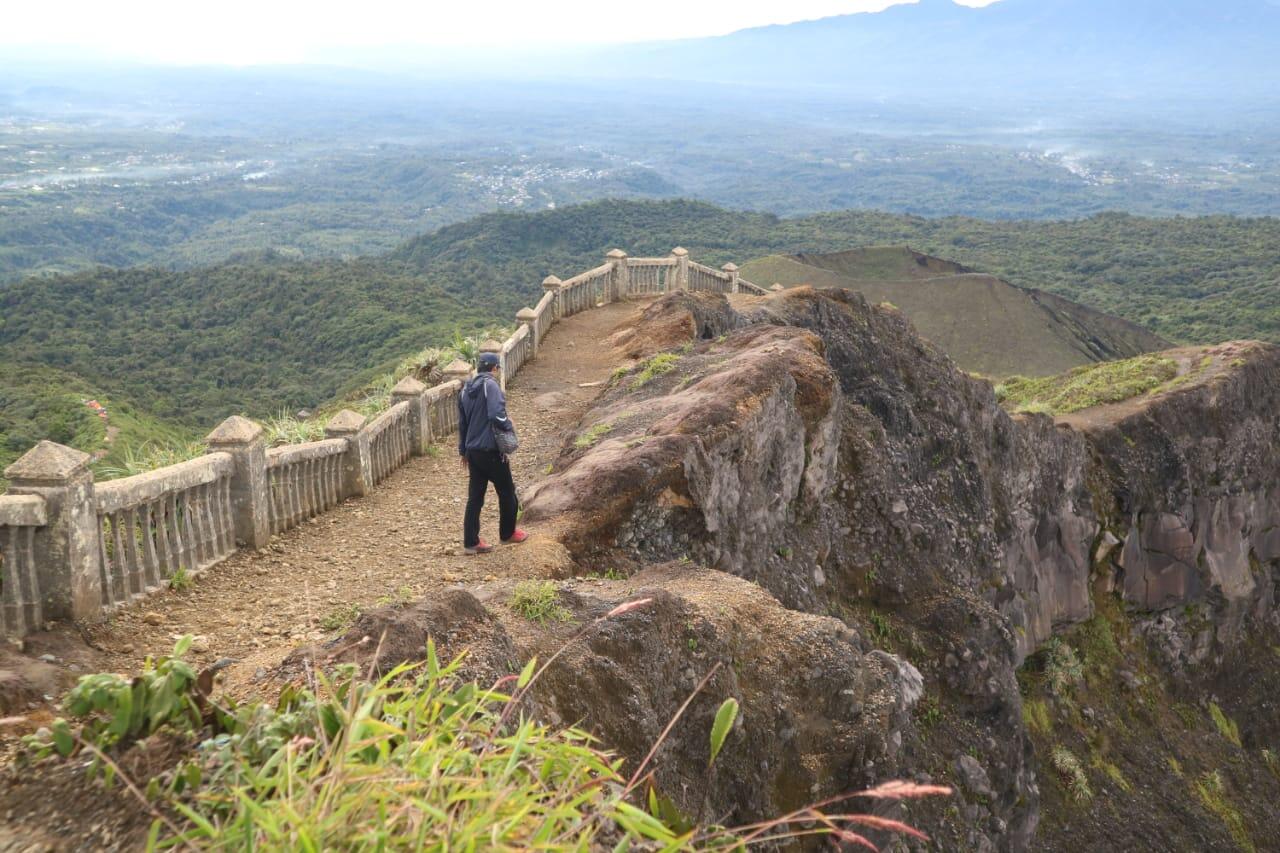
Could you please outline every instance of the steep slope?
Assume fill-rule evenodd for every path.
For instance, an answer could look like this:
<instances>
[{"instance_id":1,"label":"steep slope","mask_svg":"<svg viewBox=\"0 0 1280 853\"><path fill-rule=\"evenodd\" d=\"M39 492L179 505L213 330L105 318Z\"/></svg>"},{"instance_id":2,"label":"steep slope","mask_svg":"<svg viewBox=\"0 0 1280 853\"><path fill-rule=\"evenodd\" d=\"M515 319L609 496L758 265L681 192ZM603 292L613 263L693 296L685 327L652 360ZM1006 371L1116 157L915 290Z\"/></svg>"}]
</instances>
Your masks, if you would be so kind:
<instances>
[{"instance_id":1,"label":"steep slope","mask_svg":"<svg viewBox=\"0 0 1280 853\"><path fill-rule=\"evenodd\" d=\"M955 799L909 811L943 850L1204 849L1260 849L1279 816L1280 776L1274 773L1275 701L1265 692L1280 679L1280 614L1277 608L1280 442L1275 385L1280 349L1256 343L1221 350L1203 372L1134 411L1114 413L1079 431L1040 415L1011 418L999 409L989 385L964 377L893 310L872 308L856 293L797 288L769 298L670 297L616 339L634 353L647 336L668 346L681 317L691 341L660 376L620 376L566 441L551 474L530 492L525 517L564 544L579 571L641 572L655 564L703 565L753 581L793 610L836 615L851 628L853 647L922 674L923 693L900 693L913 711L909 725L878 715L874 743L901 745L813 761L798 779L760 757L748 789L832 794L900 774L957 784ZM839 708L804 699L746 717L778 734L819 731ZM607 663L586 661L577 673L562 673L554 708L597 706L591 672ZM671 779L696 785L696 761ZM793 668L821 674L824 665L797 657Z\"/></svg>"},{"instance_id":2,"label":"steep slope","mask_svg":"<svg viewBox=\"0 0 1280 853\"><path fill-rule=\"evenodd\" d=\"M1044 292L1017 287L992 276L973 273L962 266L903 248L882 247L834 253L768 257L750 262L743 267L743 277L758 283L778 282L786 286L807 285L858 290L871 302L887 302L903 310L923 336L935 342L966 370L992 376L1056 374L1082 364L1128 357L1166 347L1169 343L1135 325Z\"/></svg>"},{"instance_id":3,"label":"steep slope","mask_svg":"<svg viewBox=\"0 0 1280 853\"><path fill-rule=\"evenodd\" d=\"M92 454L98 462L100 472L123 467L129 463L129 454L147 447L169 447L188 443L196 437L180 427L149 415L124 397L105 392L102 386L67 372L30 363L0 361L0 455L0 472L40 439L49 439ZM0 490L6 482L0 475Z\"/></svg>"}]
</instances>

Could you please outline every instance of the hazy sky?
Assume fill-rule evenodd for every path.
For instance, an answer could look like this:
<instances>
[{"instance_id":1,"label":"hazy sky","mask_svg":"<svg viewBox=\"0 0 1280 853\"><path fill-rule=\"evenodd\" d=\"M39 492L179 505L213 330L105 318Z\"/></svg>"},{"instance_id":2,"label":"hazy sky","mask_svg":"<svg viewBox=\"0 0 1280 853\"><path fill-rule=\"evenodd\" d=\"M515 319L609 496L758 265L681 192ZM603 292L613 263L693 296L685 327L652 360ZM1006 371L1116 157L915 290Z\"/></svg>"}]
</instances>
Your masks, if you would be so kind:
<instances>
[{"instance_id":1,"label":"hazy sky","mask_svg":"<svg viewBox=\"0 0 1280 853\"><path fill-rule=\"evenodd\" d=\"M645 40L721 34L746 27L886 8L895 0L634 0L624 3L596 0L309 0L220 0L213 2L173 0L20 0L7 4L0 25L0 45L82 45L116 57L180 63L253 63L302 61L327 48L397 43L498 45L537 42L545 44ZM968 6L983 6L994 0L959 0Z\"/></svg>"}]
</instances>

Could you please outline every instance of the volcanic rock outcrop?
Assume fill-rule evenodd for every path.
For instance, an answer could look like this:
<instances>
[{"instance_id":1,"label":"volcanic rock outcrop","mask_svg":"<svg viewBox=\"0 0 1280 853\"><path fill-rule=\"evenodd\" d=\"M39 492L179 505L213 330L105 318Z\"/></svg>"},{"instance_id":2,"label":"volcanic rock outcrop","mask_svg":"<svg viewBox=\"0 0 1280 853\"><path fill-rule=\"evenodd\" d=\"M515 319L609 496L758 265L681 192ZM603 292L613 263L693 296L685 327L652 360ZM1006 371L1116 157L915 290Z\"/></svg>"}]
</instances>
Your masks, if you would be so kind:
<instances>
[{"instance_id":1,"label":"volcanic rock outcrop","mask_svg":"<svg viewBox=\"0 0 1280 853\"><path fill-rule=\"evenodd\" d=\"M616 379L565 446L551 474L526 497L526 517L554 532L582 572L667 565L663 588L680 577L679 565L700 566L755 582L793 613L831 614L853 630L854 668L878 645L893 672L923 672L927 704L901 678L873 668L851 684L878 682L904 711L863 721L862 735L880 746L855 756L826 753L806 792L785 775L765 740L751 742L744 755L773 797L739 799L740 815L902 773L961 781L956 804L933 815L941 844L948 849L1026 849L1040 816L1037 763L1023 713L1017 669L1055 633L1094 617L1096 596L1117 594L1138 629L1152 634L1170 669L1219 661L1257 631L1276 631L1278 425L1274 377L1280 376L1280 350L1250 343L1205 356L1213 365L1162 396L1074 427L1042 415L1009 416L998 406L990 384L964 375L893 308L875 308L853 292L798 288L765 298L678 294L655 303L636 327L618 333L618 344L635 357L684 342L659 371L651 361ZM576 698L565 718L582 718L604 686L579 679L556 695ZM792 684L783 706L813 708L814 699ZM810 646L791 649L797 671L813 667ZM660 630L642 643L671 655ZM692 758L680 784L697 789ZM936 715L947 721L930 732L918 720ZM620 730L620 749L637 749Z\"/></svg>"}]
</instances>

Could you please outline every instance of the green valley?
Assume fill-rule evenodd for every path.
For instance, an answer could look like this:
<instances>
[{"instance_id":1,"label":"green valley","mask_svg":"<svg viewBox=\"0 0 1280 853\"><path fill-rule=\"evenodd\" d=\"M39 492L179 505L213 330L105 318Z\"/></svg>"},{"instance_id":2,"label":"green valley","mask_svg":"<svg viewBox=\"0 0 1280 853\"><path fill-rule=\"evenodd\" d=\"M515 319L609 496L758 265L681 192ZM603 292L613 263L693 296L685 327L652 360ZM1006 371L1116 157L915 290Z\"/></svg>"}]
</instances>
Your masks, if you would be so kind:
<instances>
[{"instance_id":1,"label":"green valley","mask_svg":"<svg viewBox=\"0 0 1280 853\"><path fill-rule=\"evenodd\" d=\"M904 245L1022 287L1037 288L1123 318L1172 343L1211 343L1234 338L1280 339L1280 221L1226 217L1151 219L1114 213L1065 222L1007 222L846 211L791 219L680 201L605 201L541 212L488 214L411 239L387 254L346 260L297 261L269 251L240 256L229 262L186 270L136 268L29 279L0 288L0 358L9 363L42 365L76 379L31 382L27 368L6 369L3 388L39 387L44 395L66 386L71 397L104 396L128 401L183 435L198 435L237 411L259 417L319 406L385 372L408 353L449 342L456 332L473 333L538 300L543 276L567 276L594 265L614 246L636 255L664 254L679 244L705 264L743 263L773 255L842 252L858 246ZM39 435L75 435L80 419L50 414L33 420L31 405L7 407L6 447L19 448ZM902 260L897 249L885 256L863 255L868 270ZM53 411L77 411L67 403Z\"/></svg>"}]
</instances>

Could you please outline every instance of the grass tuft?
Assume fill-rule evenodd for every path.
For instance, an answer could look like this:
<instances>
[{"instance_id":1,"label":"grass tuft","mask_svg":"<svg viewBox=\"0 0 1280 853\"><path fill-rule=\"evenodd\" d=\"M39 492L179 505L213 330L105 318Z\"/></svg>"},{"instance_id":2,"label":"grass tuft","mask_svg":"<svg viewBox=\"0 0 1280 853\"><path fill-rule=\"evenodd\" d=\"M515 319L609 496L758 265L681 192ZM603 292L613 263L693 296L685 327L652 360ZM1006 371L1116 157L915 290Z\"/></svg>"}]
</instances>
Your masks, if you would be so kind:
<instances>
[{"instance_id":1,"label":"grass tuft","mask_svg":"<svg viewBox=\"0 0 1280 853\"><path fill-rule=\"evenodd\" d=\"M1215 702L1209 702L1209 713L1219 733L1227 740L1237 747L1241 747L1242 743L1238 727L1234 720L1227 716Z\"/></svg>"},{"instance_id":2,"label":"grass tuft","mask_svg":"<svg viewBox=\"0 0 1280 853\"><path fill-rule=\"evenodd\" d=\"M674 353L660 353L650 358L640 369L632 380L630 386L632 390L639 389L655 378L670 372L674 370L679 360L679 356Z\"/></svg>"},{"instance_id":3,"label":"grass tuft","mask_svg":"<svg viewBox=\"0 0 1280 853\"><path fill-rule=\"evenodd\" d=\"M1256 850L1240 813L1230 801L1220 771L1212 771L1204 774L1193 783L1194 790L1206 808L1222 820L1239 848L1252 853Z\"/></svg>"},{"instance_id":4,"label":"grass tuft","mask_svg":"<svg viewBox=\"0 0 1280 853\"><path fill-rule=\"evenodd\" d=\"M579 449L589 448L595 444L605 435L613 429L612 423L602 422L593 425L578 436L574 442L574 446Z\"/></svg>"},{"instance_id":5,"label":"grass tuft","mask_svg":"<svg viewBox=\"0 0 1280 853\"><path fill-rule=\"evenodd\" d=\"M559 591L551 581L538 581L526 580L516 585L510 600L510 605L513 610L528 619L543 624L551 621L566 622L571 618L570 612L559 603Z\"/></svg>"}]
</instances>

